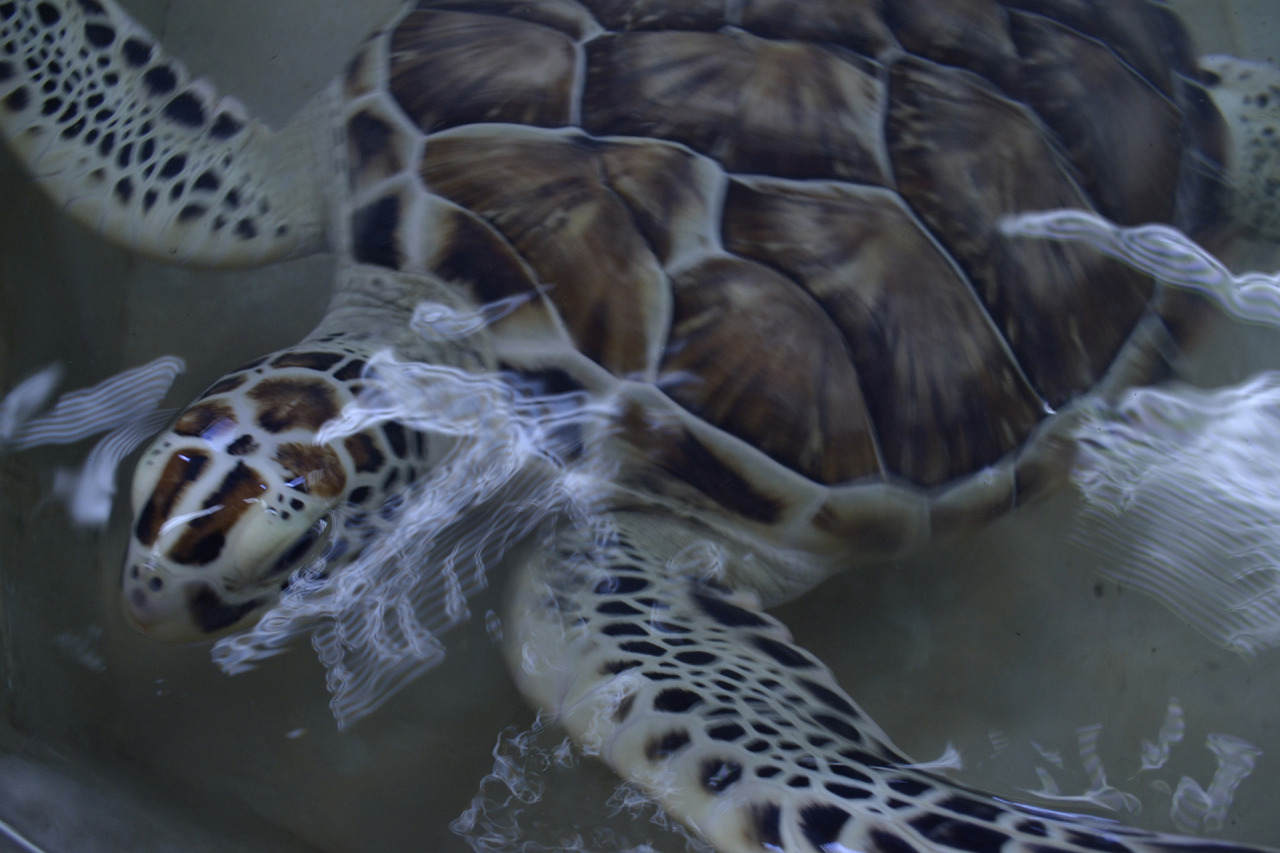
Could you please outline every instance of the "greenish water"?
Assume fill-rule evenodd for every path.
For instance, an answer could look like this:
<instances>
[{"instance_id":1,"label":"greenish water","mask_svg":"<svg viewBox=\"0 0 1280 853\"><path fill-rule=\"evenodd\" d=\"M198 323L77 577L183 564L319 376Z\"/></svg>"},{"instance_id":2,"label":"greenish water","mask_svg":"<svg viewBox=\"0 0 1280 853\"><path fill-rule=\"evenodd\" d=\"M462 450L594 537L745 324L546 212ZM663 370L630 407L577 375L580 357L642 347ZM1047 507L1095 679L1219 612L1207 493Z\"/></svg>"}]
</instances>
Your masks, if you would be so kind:
<instances>
[{"instance_id":1,"label":"greenish water","mask_svg":"<svg viewBox=\"0 0 1280 853\"><path fill-rule=\"evenodd\" d=\"M0 696L0 817L52 850L465 850L447 825L467 807L494 761L490 753L503 729L526 730L534 718L510 684L482 616L501 607L497 591L472 602L473 621L447 638L449 658L351 731L338 734L328 710L323 671L308 648L298 648L245 676L226 677L210 663L208 648L158 646L128 629L115 606L125 509L101 538L72 529L60 507L46 499L53 467L77 463L83 447L0 457L0 661L6 683ZM1207 787L1216 765L1204 737L1216 731L1245 738L1264 752L1232 805L1221 837L1274 845L1280 837L1280 651L1247 662L1208 643L1151 600L1098 581L1088 560L1067 542L1074 506L1067 496L1006 518L970 541L942 546L914 560L836 579L780 613L801 642L833 666L845 686L912 756L929 760L952 741L967 759L961 780L1012 798L1039 786L1034 767L1050 767L1065 793L1082 793L1089 783L1077 754L1077 729L1102 723L1099 750L1112 784L1141 798L1145 809L1125 821L1170 831L1169 797L1150 784L1188 776ZM0 161L0 376L6 385L54 359L67 364L64 389L83 386L164 353L180 354L189 362L170 399L184 401L229 367L301 338L320 315L330 279L327 258L308 259L258 271L223 274L171 269L114 250L62 219L5 158ZM166 3L126 3L189 66L275 124L327 80L353 46L395 3L311 0ZM610 822L605 802L617 781L590 762L548 777L556 792L520 817L531 838L545 827L610 825L636 843L648 837L658 849L683 849L678 837L625 817ZM1280 11L1266 1L1183 3L1205 49L1267 55ZM1257 365L1280 363L1274 335L1235 328L1209 348L1198 368L1206 382L1239 379ZM1186 712L1187 735L1163 770L1136 777L1142 738L1154 740L1173 696ZM1052 768L1031 743L1061 752L1065 769ZM993 730L1010 745L996 754Z\"/></svg>"}]
</instances>

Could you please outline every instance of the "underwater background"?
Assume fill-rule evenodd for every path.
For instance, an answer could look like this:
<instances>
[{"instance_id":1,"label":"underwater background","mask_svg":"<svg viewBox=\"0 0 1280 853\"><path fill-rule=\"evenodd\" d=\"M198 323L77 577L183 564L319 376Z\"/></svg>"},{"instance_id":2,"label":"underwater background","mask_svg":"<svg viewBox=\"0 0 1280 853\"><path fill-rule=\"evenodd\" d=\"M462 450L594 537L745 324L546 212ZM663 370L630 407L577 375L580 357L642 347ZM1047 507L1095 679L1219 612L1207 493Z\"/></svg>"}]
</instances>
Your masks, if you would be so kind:
<instances>
[{"instance_id":1,"label":"underwater background","mask_svg":"<svg viewBox=\"0 0 1280 853\"><path fill-rule=\"evenodd\" d=\"M610 814L630 799L606 768L556 751L563 737L553 731L527 737L534 716L510 683L486 613L501 611L501 583L471 601L472 620L445 637L447 659L353 728L339 733L329 710L324 670L303 644L246 675L226 676L210 660L208 646L165 647L127 627L117 605L127 500L103 535L76 529L50 494L54 469L80 464L88 444L0 457L0 819L43 850L464 851L469 843L449 825L478 801L472 836L488 834L492 850L567 848L685 850L685 837L652 821L653 807ZM1214 837L1275 845L1280 836L1280 651L1248 659L1214 645L1154 601L1099 577L1096 556L1072 543L1077 497L1064 495L1007 517L968 541L941 543L919 557L837 577L777 613L800 641L833 668L845 688L912 757L929 761L954 743L965 762L954 778L1004 797L1072 810L1080 803L1037 801L1038 767L1048 771L1064 795L1084 794L1100 761L1111 787L1140 801L1142 812L1113 815L1129 823L1172 832L1171 803L1184 775L1208 789L1220 763L1205 741L1210 734L1228 734L1261 750ZM57 360L66 367L62 390L82 387L166 353L188 362L168 399L179 405L230 368L301 338L323 314L331 278L329 257L320 256L244 273L197 272L160 265L112 248L61 217L7 155L0 156L0 389ZM335 74L358 43L400 4L386 0L131 0L122 4L188 66L276 127ZM1280 60L1280 1L1185 0L1177 3L1202 51ZM1276 332L1225 324L1192 365L1197 383L1226 384L1280 363ZM1185 719L1185 735L1163 767L1142 772L1142 740L1156 741L1174 698ZM1245 247L1238 263L1280 270L1267 247ZM506 780L481 781L495 770L495 743ZM23 849L0 830L0 853Z\"/></svg>"}]
</instances>

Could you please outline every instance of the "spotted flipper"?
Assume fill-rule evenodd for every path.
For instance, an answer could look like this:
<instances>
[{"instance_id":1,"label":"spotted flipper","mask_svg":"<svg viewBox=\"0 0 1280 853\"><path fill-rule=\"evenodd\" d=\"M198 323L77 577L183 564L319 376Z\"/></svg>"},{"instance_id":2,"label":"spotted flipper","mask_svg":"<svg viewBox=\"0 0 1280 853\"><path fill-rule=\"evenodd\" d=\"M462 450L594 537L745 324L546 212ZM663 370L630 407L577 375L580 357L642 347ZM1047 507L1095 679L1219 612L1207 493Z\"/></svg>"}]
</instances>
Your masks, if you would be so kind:
<instances>
[{"instance_id":1,"label":"spotted flipper","mask_svg":"<svg viewBox=\"0 0 1280 853\"><path fill-rule=\"evenodd\" d=\"M1258 849L1222 842L1172 837L1016 805L962 787L933 773L913 768L883 732L837 685L831 671L793 643L784 625L760 611L750 596L735 594L706 576L717 572L718 553L683 523L619 514L606 532L578 529L561 533L554 546L521 573L513 603L509 656L521 687L532 700L554 713L571 734L623 776L636 781L724 853L827 851L1029 853L1157 851L1241 853Z\"/></svg>"},{"instance_id":2,"label":"spotted flipper","mask_svg":"<svg viewBox=\"0 0 1280 853\"><path fill-rule=\"evenodd\" d=\"M1201 66L1209 91L1228 124L1230 131L1229 176L1234 195L1234 217L1236 225L1243 235L1273 242L1280 240L1280 202L1277 191L1280 187L1280 67L1264 62L1251 61L1223 55L1212 55L1201 58Z\"/></svg>"},{"instance_id":3,"label":"spotted flipper","mask_svg":"<svg viewBox=\"0 0 1280 853\"><path fill-rule=\"evenodd\" d=\"M323 201L315 179L319 155L314 140L326 138L312 131L305 117L280 134L246 117L237 101L219 98L208 81L193 80L181 64L165 56L155 41L110 0L3 0L0 4L0 132L45 191L78 221L127 247L162 259L215 266L248 266L321 248Z\"/></svg>"}]
</instances>

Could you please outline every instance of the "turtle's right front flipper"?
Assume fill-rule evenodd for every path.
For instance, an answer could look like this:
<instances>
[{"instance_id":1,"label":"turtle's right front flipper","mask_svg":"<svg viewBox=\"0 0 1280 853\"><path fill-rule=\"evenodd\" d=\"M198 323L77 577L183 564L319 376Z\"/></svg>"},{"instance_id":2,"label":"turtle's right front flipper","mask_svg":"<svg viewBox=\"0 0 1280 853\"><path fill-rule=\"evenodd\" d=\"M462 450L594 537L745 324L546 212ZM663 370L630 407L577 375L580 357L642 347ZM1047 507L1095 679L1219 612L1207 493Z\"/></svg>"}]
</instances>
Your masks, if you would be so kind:
<instances>
[{"instance_id":1,"label":"turtle's right front flipper","mask_svg":"<svg viewBox=\"0 0 1280 853\"><path fill-rule=\"evenodd\" d=\"M829 669L793 641L784 625L759 609L757 602L716 582L717 576L734 576L735 546L686 521L650 513L617 513L602 527L565 525L550 546L519 570L504 644L519 686L530 700L551 713L574 737L624 777L639 784L722 853L825 853L830 850L888 853L1264 853L1264 849L1222 841L1161 835L1106 821L1019 805L960 785L908 762L874 721L842 690Z\"/></svg>"},{"instance_id":2,"label":"turtle's right front flipper","mask_svg":"<svg viewBox=\"0 0 1280 853\"><path fill-rule=\"evenodd\" d=\"M77 220L126 247L164 260L222 267L250 266L317 250L323 245L323 199L317 184L319 154L308 139L325 140L296 121L297 132L276 133L245 116L238 102L218 98L209 82L191 79L181 64L164 55L155 40L110 0L0 0L0 131L40 185Z\"/></svg>"}]
</instances>

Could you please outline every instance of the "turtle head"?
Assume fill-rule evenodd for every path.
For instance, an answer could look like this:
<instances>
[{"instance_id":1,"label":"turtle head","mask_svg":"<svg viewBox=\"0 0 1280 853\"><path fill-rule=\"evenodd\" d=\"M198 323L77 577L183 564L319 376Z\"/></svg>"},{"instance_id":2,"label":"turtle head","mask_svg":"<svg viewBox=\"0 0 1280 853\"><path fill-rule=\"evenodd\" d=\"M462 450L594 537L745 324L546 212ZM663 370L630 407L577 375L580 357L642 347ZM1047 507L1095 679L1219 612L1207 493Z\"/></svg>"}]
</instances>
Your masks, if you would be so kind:
<instances>
[{"instance_id":1,"label":"turtle head","mask_svg":"<svg viewBox=\"0 0 1280 853\"><path fill-rule=\"evenodd\" d=\"M281 360L228 375L182 413L170 428L156 438L141 458L134 475L131 536L121 587L127 612L136 627L156 639L175 642L204 640L251 626L277 601L295 569L339 545L332 535L334 509L363 502L390 482L385 469L399 463L385 429L346 435L326 444L316 442L321 426L338 415L352 393L345 382L309 369L270 369Z\"/></svg>"}]
</instances>

